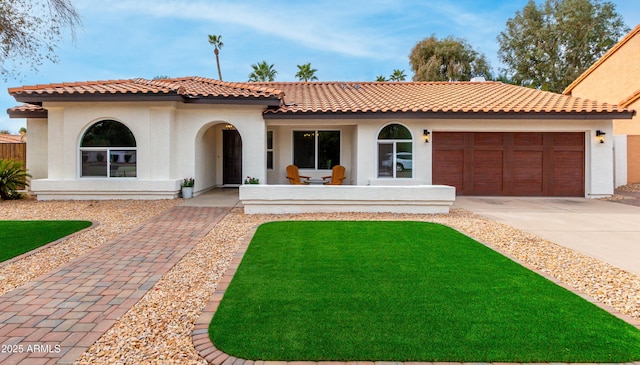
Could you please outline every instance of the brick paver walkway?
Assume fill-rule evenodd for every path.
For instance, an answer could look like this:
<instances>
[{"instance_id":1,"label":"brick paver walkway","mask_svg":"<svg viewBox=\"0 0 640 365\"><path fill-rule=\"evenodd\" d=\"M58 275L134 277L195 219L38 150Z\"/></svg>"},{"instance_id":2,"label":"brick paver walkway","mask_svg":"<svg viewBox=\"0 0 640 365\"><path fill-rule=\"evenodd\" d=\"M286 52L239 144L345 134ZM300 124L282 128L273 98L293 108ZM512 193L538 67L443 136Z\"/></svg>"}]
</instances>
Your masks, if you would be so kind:
<instances>
[{"instance_id":1,"label":"brick paver walkway","mask_svg":"<svg viewBox=\"0 0 640 365\"><path fill-rule=\"evenodd\" d=\"M63 364L72 363L78 358L124 314L170 269L206 235L223 216L228 213L229 208L183 207L174 207L147 222L130 232L82 256L35 280L0 297L0 364Z\"/></svg>"}]
</instances>

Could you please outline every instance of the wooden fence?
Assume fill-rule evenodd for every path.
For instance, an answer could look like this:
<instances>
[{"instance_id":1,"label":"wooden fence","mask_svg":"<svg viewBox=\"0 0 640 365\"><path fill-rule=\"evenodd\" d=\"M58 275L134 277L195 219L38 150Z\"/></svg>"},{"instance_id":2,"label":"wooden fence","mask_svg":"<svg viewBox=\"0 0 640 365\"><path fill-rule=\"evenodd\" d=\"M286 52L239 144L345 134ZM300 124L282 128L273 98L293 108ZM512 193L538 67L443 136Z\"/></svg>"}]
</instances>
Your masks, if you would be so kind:
<instances>
[{"instance_id":1,"label":"wooden fence","mask_svg":"<svg viewBox=\"0 0 640 365\"><path fill-rule=\"evenodd\" d=\"M26 143L0 143L0 159L13 159L21 161L26 165Z\"/></svg>"}]
</instances>

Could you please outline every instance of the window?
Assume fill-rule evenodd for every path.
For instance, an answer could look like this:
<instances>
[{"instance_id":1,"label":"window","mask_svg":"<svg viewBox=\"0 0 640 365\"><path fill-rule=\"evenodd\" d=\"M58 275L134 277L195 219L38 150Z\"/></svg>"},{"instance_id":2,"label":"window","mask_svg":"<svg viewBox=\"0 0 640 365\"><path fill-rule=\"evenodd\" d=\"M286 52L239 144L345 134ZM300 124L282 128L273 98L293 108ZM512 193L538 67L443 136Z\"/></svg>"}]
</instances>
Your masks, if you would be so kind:
<instances>
[{"instance_id":1,"label":"window","mask_svg":"<svg viewBox=\"0 0 640 365\"><path fill-rule=\"evenodd\" d=\"M273 163L274 165L273 156L273 131L267 131L267 149L266 153L267 157L267 169L272 170L273 170Z\"/></svg>"},{"instance_id":2,"label":"window","mask_svg":"<svg viewBox=\"0 0 640 365\"><path fill-rule=\"evenodd\" d=\"M331 169L332 167L340 164L340 131L321 131L312 130L308 131L293 131L293 164L300 168L317 169Z\"/></svg>"},{"instance_id":3,"label":"window","mask_svg":"<svg viewBox=\"0 0 640 365\"><path fill-rule=\"evenodd\" d=\"M80 144L81 166L81 177L120 177L124 178L137 176L137 169L136 142L134 137L130 130L123 124L119 122L111 120L104 120L94 124L87 130L83 136Z\"/></svg>"},{"instance_id":4,"label":"window","mask_svg":"<svg viewBox=\"0 0 640 365\"><path fill-rule=\"evenodd\" d=\"M390 124L382 129L378 136L378 177L405 178L412 178L413 163L412 146L412 139L410 131L404 126L397 124Z\"/></svg>"}]
</instances>

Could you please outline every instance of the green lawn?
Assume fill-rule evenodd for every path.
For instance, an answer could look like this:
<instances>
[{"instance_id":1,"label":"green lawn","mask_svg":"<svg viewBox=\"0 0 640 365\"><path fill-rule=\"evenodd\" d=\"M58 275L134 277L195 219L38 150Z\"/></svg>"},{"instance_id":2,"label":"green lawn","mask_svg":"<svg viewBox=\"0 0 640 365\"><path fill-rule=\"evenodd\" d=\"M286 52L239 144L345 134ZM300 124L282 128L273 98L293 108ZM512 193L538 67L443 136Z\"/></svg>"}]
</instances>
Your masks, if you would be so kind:
<instances>
[{"instance_id":1,"label":"green lawn","mask_svg":"<svg viewBox=\"0 0 640 365\"><path fill-rule=\"evenodd\" d=\"M314 222L272 222L259 227L210 325L209 334L216 347L236 357L255 360L326 360L500 362L624 362L640 360L640 330L456 231L441 225L419 222Z\"/></svg>"},{"instance_id":2,"label":"green lawn","mask_svg":"<svg viewBox=\"0 0 640 365\"><path fill-rule=\"evenodd\" d=\"M27 252L80 230L90 226L92 223L88 221L0 221L0 262L5 261L19 255Z\"/></svg>"}]
</instances>

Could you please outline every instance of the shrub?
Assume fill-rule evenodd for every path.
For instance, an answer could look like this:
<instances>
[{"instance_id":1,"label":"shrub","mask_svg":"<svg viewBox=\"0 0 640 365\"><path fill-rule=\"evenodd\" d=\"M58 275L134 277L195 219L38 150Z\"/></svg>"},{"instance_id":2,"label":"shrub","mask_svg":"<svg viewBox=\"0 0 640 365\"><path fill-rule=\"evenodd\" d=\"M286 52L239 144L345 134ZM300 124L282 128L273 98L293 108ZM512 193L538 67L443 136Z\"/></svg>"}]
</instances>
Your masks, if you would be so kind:
<instances>
[{"instance_id":1,"label":"shrub","mask_svg":"<svg viewBox=\"0 0 640 365\"><path fill-rule=\"evenodd\" d=\"M194 187L195 180L193 179L195 178L184 178L181 186L184 187Z\"/></svg>"},{"instance_id":2,"label":"shrub","mask_svg":"<svg viewBox=\"0 0 640 365\"><path fill-rule=\"evenodd\" d=\"M20 194L16 191L28 186L27 178L32 177L27 172L22 162L15 160L4 160L0 159L0 199L3 200L20 198Z\"/></svg>"}]
</instances>

